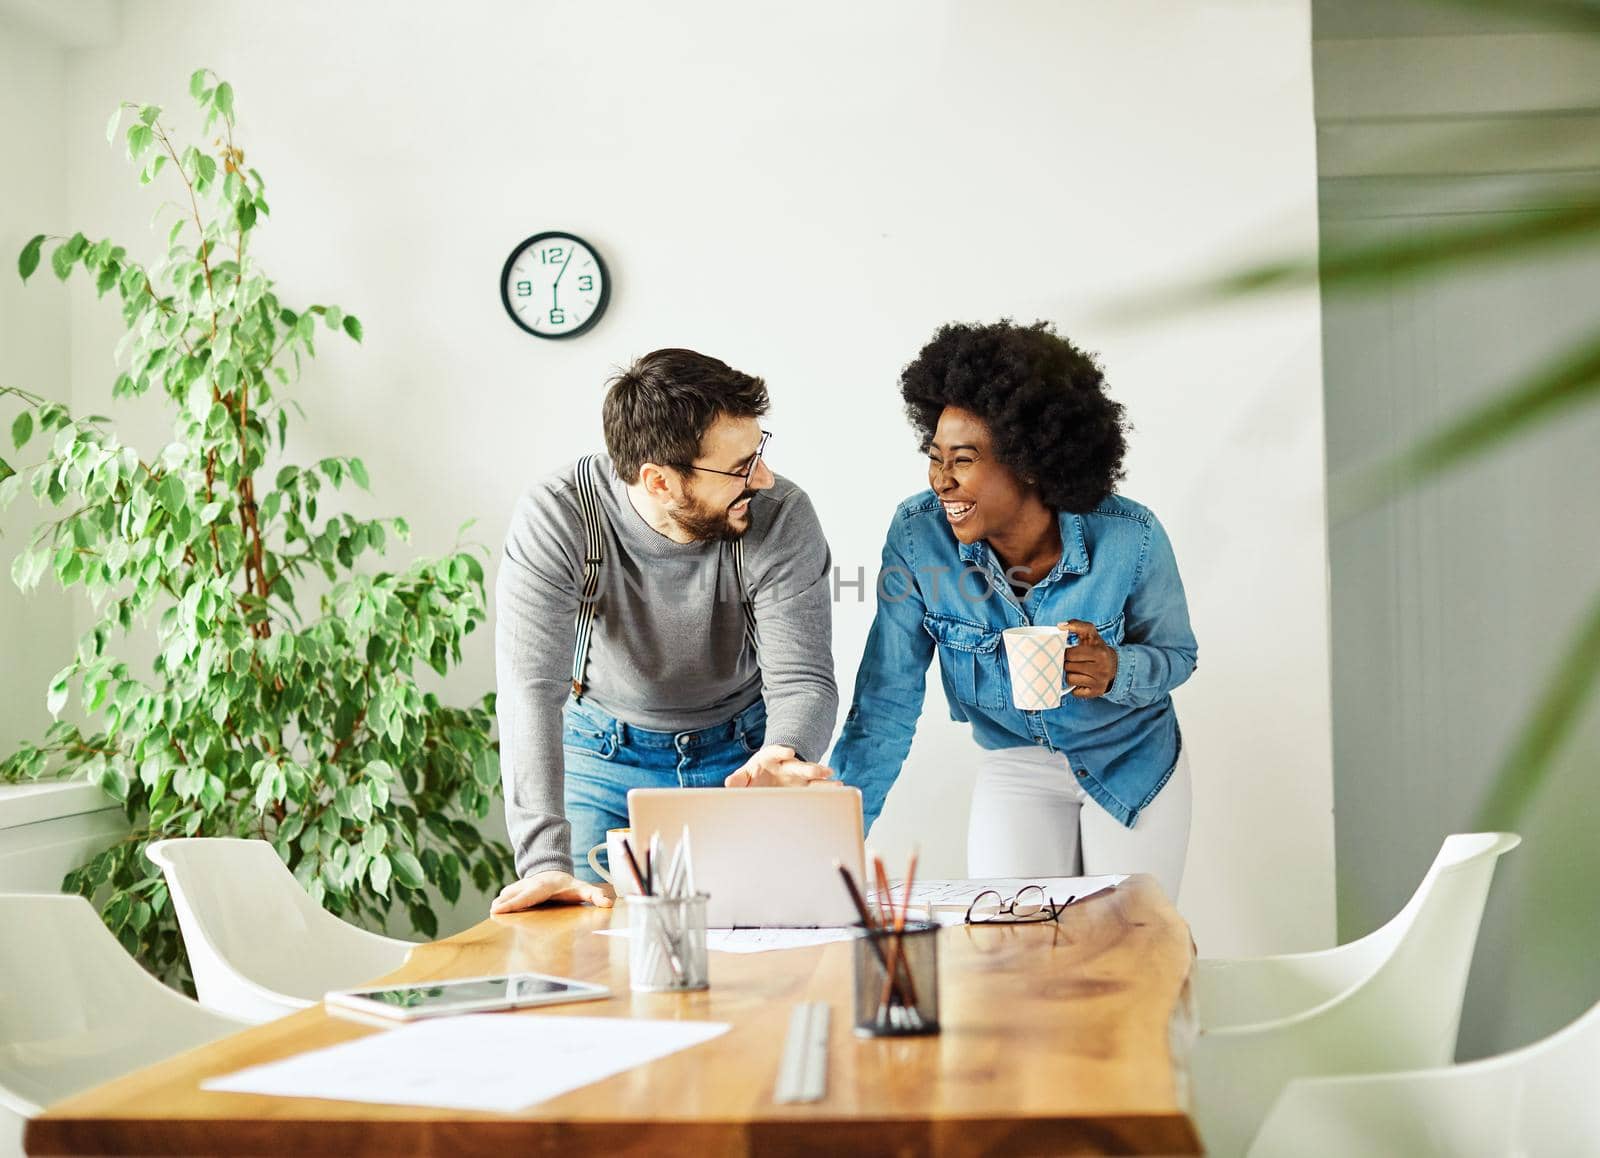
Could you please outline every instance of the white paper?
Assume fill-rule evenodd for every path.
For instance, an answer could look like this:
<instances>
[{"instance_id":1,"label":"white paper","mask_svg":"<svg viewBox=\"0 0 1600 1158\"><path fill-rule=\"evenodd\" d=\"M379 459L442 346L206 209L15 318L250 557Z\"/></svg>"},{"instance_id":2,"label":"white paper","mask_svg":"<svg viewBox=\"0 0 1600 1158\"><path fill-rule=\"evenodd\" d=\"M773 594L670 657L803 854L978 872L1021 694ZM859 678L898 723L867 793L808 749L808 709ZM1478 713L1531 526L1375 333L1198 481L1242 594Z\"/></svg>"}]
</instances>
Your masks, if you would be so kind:
<instances>
[{"instance_id":1,"label":"white paper","mask_svg":"<svg viewBox=\"0 0 1600 1158\"><path fill-rule=\"evenodd\" d=\"M857 926L843 927L707 929L707 947L709 951L736 953L753 953L810 947L855 939L859 931ZM962 923L964 914L934 911L931 922L942 926ZM627 938L630 934L629 927L595 930L601 935ZM921 920L928 916L926 910L918 913L914 904L911 919Z\"/></svg>"},{"instance_id":2,"label":"white paper","mask_svg":"<svg viewBox=\"0 0 1600 1158\"><path fill-rule=\"evenodd\" d=\"M1059 904L1067 902L1068 898L1079 900L1114 887L1126 879L1126 874L1073 877L1001 878L952 880L917 880L911 890L911 907L931 905L937 908L965 910L981 892L993 890L1008 900L1027 885L1040 885L1050 899ZM890 891L897 905L903 897L903 881L891 880ZM869 902L877 904L879 894L875 891L869 894Z\"/></svg>"},{"instance_id":3,"label":"white paper","mask_svg":"<svg viewBox=\"0 0 1600 1158\"><path fill-rule=\"evenodd\" d=\"M856 933L851 929L845 928L824 927L816 928L707 929L707 950L734 953L754 953L777 950L812 947L818 945L852 939ZM631 930L625 927L595 931L602 935L627 938Z\"/></svg>"},{"instance_id":4,"label":"white paper","mask_svg":"<svg viewBox=\"0 0 1600 1158\"><path fill-rule=\"evenodd\" d=\"M667 1021L496 1013L437 1018L204 1081L204 1089L241 1093L508 1112L526 1107L717 1037L730 1027L724 1023Z\"/></svg>"}]
</instances>

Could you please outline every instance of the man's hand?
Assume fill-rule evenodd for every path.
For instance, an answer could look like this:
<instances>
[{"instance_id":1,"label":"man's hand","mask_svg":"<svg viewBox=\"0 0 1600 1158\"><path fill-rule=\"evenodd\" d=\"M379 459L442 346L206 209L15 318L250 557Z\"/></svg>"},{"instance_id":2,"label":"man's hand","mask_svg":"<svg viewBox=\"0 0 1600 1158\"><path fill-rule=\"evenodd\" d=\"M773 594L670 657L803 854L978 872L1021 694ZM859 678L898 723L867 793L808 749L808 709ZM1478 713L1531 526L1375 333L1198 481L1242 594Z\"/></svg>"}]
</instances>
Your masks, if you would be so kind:
<instances>
[{"instance_id":1,"label":"man's hand","mask_svg":"<svg viewBox=\"0 0 1600 1158\"><path fill-rule=\"evenodd\" d=\"M1095 698L1105 695L1116 678L1118 667L1117 651L1103 641L1095 627L1088 622L1075 620L1057 624L1059 630L1076 632L1080 643L1066 650L1065 671L1069 693L1079 698Z\"/></svg>"},{"instance_id":2,"label":"man's hand","mask_svg":"<svg viewBox=\"0 0 1600 1158\"><path fill-rule=\"evenodd\" d=\"M783 745L768 745L756 753L739 769L726 778L725 787L783 787L836 786L840 784L831 768L798 760L794 749Z\"/></svg>"},{"instance_id":3,"label":"man's hand","mask_svg":"<svg viewBox=\"0 0 1600 1158\"><path fill-rule=\"evenodd\" d=\"M506 886L491 904L491 915L520 911L548 902L571 903L590 903L602 908L613 907L613 895L608 887L579 880L567 872L551 870L537 873Z\"/></svg>"}]
</instances>

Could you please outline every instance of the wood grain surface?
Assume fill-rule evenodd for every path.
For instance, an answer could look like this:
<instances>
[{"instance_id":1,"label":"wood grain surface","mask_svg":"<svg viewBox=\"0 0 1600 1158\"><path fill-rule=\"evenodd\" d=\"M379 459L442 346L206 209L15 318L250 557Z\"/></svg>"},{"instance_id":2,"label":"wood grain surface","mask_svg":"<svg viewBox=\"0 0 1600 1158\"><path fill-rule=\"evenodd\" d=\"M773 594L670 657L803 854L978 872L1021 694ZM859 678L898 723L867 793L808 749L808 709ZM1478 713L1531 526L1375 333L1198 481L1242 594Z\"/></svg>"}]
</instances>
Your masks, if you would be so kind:
<instances>
[{"instance_id":1,"label":"wood grain surface","mask_svg":"<svg viewBox=\"0 0 1600 1158\"><path fill-rule=\"evenodd\" d=\"M337 1155L341 1158L400 1155L736 1155L740 1154L1051 1155L1087 1153L1198 1154L1198 1141L1188 1116L1186 1059L1194 1031L1188 983L1194 953L1189 930L1151 878L1135 875L1114 891L1072 905L1057 925L951 927L939 933L941 1034L929 1038L861 1040L851 1030L851 946L847 943L749 955L711 954L711 989L691 994L632 994L628 988L626 939L592 935L610 925L614 912L584 907L551 908L490 919L452 938L419 947L389 982L533 970L607 984L613 998L501 1016L596 1016L725 1021L733 1029L712 1041L509 1115L203 1091L203 1079L384 1030L330 1016L318 1007L239 1033L55 1104L26 1127L29 1154ZM778 1105L772 1095L791 1007L804 1000L832 1005L827 1097L816 1104Z\"/></svg>"}]
</instances>

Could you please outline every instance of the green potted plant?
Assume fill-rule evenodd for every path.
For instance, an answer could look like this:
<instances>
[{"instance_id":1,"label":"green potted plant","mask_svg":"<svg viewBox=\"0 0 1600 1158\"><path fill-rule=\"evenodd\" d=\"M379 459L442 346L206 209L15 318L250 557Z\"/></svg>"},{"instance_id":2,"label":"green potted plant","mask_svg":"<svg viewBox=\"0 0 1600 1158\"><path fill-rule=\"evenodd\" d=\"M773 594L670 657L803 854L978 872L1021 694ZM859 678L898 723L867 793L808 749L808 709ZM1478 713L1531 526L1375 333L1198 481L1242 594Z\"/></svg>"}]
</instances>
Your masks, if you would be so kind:
<instances>
[{"instance_id":1,"label":"green potted plant","mask_svg":"<svg viewBox=\"0 0 1600 1158\"><path fill-rule=\"evenodd\" d=\"M454 902L467 876L483 891L514 874L509 849L478 832L500 785L491 693L467 708L449 707L416 680L423 666L442 675L460 661L462 640L485 620L484 569L469 549L370 574L359 566L409 533L401 518L362 520L329 509L329 491L369 482L360 458L339 456L301 464L288 457L291 412L304 413L286 394L320 333L360 342L362 324L335 305L286 306L251 253L251 239L269 215L263 181L236 143L232 87L200 69L189 86L217 140L210 150L177 141L157 106L122 106L107 129L113 141L125 112L134 118L121 135L142 183L176 182L180 205L162 257L146 267L110 239L35 236L20 253L19 272L26 281L45 257L62 281L80 270L121 302L124 326L113 398L160 392L173 410L173 441L149 458L119 440L109 418L72 416L67 407L16 387L0 387L0 399L20 405L10 428L16 449L43 448L41 461L16 468L0 457L0 506L26 485L38 501L64 513L40 523L12 565L12 578L25 593L50 575L64 587L80 587L95 609L95 621L46 691L57 717L75 693L89 727L59 718L43 738L0 761L0 780L74 776L95 781L124 805L132 827L127 838L70 873L63 887L99 899L106 924L153 973L182 982L186 964L163 878L142 853L147 842L171 836L247 836L269 841L309 892L329 909L361 923L382 925L398 905L423 935L436 934L435 894ZM154 633L156 655L148 673L116 657L128 636Z\"/></svg>"}]
</instances>

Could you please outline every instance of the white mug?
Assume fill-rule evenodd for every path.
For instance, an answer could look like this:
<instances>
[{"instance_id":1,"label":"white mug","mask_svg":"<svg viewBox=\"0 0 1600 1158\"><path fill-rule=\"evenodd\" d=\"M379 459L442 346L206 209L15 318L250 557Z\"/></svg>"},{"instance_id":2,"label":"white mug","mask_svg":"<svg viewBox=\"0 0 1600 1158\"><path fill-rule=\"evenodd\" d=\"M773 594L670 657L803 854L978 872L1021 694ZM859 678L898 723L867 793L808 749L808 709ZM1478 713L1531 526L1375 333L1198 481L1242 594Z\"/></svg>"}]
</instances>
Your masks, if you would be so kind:
<instances>
[{"instance_id":1,"label":"white mug","mask_svg":"<svg viewBox=\"0 0 1600 1158\"><path fill-rule=\"evenodd\" d=\"M625 863L627 855L623 847L623 841L631 837L631 828L608 829L606 841L589 850L587 856L590 867L603 880L610 885L617 896L630 896L639 893L634 874ZM605 852L606 865L602 868L597 855Z\"/></svg>"}]
</instances>

